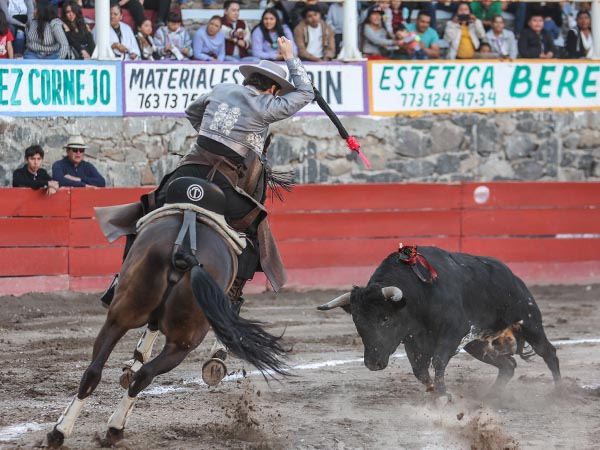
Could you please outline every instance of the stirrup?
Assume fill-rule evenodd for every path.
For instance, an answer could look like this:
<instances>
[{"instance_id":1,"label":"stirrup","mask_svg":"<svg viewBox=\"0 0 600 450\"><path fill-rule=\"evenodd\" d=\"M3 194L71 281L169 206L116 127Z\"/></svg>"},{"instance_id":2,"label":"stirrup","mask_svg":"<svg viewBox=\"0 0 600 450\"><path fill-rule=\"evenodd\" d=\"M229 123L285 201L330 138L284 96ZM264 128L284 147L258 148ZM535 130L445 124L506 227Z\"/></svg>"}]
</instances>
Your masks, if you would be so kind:
<instances>
[{"instance_id":1,"label":"stirrup","mask_svg":"<svg viewBox=\"0 0 600 450\"><path fill-rule=\"evenodd\" d=\"M119 274L116 274L112 281L110 285L100 298L102 306L105 308L109 308L110 305L114 297L116 287L118 283Z\"/></svg>"}]
</instances>

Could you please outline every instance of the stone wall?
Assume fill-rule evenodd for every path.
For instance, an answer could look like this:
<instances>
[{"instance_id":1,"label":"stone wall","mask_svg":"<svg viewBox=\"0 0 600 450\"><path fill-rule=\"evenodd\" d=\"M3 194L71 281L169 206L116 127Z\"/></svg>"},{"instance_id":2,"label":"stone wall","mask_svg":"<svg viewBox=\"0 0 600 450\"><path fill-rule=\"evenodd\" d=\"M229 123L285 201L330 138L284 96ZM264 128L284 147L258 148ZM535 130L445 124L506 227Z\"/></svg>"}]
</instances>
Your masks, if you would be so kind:
<instances>
[{"instance_id":1,"label":"stone wall","mask_svg":"<svg viewBox=\"0 0 600 450\"><path fill-rule=\"evenodd\" d=\"M386 118L360 117L343 117L342 121L348 130L358 138L373 167L368 171L349 152L331 122L325 117L297 117L272 126L275 137L270 153L270 160L277 169L295 169L299 183L432 182L450 182L462 180L493 181L501 180L600 181L600 111L580 112L529 112L486 114L464 113L450 115L428 114L417 117L402 116ZM90 146L85 159L95 164L111 186L135 186L156 184L177 162L180 154L185 153L195 138L195 132L184 118L137 117L119 118L18 118L0 117L0 186L10 186L12 179L12 171L22 163L24 148L34 143L42 145L46 151L45 168L64 155L63 146L72 132L80 132Z\"/></svg>"}]
</instances>

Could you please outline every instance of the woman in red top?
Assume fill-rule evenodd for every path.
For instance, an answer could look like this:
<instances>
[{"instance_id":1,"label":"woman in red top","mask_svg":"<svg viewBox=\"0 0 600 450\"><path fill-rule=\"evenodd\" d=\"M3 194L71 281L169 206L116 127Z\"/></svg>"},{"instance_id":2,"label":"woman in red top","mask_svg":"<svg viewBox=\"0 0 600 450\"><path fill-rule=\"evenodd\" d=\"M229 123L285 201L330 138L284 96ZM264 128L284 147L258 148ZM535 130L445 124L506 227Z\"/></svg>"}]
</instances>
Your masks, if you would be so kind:
<instances>
[{"instance_id":1,"label":"woman in red top","mask_svg":"<svg viewBox=\"0 0 600 450\"><path fill-rule=\"evenodd\" d=\"M0 9L0 59L13 59L14 56L12 42L14 38L9 28L8 21L4 12Z\"/></svg>"}]
</instances>

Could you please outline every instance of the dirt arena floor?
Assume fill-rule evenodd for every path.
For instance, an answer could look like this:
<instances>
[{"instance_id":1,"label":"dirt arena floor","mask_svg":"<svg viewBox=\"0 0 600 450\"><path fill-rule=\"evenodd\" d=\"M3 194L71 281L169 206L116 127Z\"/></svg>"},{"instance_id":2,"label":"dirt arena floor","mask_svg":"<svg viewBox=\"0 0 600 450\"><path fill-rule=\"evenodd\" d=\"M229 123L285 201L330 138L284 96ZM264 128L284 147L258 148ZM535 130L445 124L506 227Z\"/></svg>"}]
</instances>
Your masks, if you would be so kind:
<instances>
[{"instance_id":1,"label":"dirt arena floor","mask_svg":"<svg viewBox=\"0 0 600 450\"><path fill-rule=\"evenodd\" d=\"M210 388L201 382L200 371L213 339L209 338L172 372L158 377L153 385L140 395L119 449L304 449L515 450L594 450L600 447L600 285L588 286L545 286L532 289L542 312L548 337L557 345L564 382L562 390L555 391L549 370L539 357L528 363L519 359L516 374L502 399L489 400L488 391L496 376L496 370L461 352L449 362L446 381L454 400L443 407L433 402L413 375L401 345L386 371L370 372L362 363L362 345L350 318L340 309L320 313L315 307L340 293L319 291L248 296L242 315L268 322L270 332L285 332L285 342L294 347L288 356L295 377L268 383L239 360L229 360L230 376L218 387ZM92 344L105 316L96 296L70 293L53 293L0 298L0 449L36 448L71 399L91 355ZM129 359L142 330L133 330L120 342L108 362L101 383L84 410L64 447L74 450L99 448L97 436L105 434L107 421L123 392L118 384L122 361ZM155 351L163 345L159 338Z\"/></svg>"}]
</instances>

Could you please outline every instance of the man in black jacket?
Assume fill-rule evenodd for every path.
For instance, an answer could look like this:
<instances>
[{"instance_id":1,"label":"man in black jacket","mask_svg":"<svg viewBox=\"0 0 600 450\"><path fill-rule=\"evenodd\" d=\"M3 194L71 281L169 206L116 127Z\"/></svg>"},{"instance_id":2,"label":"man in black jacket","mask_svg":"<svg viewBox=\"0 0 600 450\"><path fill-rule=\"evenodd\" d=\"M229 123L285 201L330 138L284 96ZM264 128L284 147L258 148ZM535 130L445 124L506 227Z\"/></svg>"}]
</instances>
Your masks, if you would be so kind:
<instances>
[{"instance_id":1,"label":"man in black jacket","mask_svg":"<svg viewBox=\"0 0 600 450\"><path fill-rule=\"evenodd\" d=\"M13 172L13 187L29 187L36 190L43 188L48 190L46 194L51 195L57 192L59 186L58 182L53 180L45 169L41 168L44 156L44 151L40 145L32 145L25 150L25 164L20 168Z\"/></svg>"}]
</instances>

